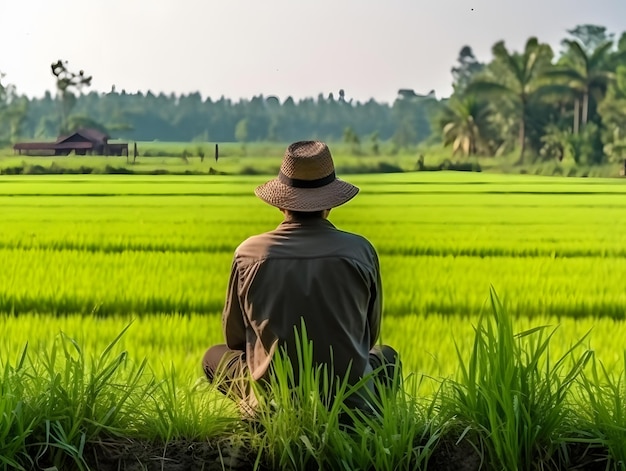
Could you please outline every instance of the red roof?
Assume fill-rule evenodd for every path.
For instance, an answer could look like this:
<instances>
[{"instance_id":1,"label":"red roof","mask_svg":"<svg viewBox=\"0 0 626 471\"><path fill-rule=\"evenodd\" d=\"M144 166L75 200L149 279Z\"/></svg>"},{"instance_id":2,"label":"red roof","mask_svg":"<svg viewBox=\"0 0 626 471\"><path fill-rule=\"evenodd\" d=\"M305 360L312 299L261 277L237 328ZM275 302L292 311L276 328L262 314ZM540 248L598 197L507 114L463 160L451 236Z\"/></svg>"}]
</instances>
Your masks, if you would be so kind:
<instances>
[{"instance_id":1,"label":"red roof","mask_svg":"<svg viewBox=\"0 0 626 471\"><path fill-rule=\"evenodd\" d=\"M86 129L81 129L69 135L59 136L56 142L58 144L64 142L72 137L77 135L85 139L94 143L100 143L104 144L108 140L109 136L95 129L85 128Z\"/></svg>"}]
</instances>

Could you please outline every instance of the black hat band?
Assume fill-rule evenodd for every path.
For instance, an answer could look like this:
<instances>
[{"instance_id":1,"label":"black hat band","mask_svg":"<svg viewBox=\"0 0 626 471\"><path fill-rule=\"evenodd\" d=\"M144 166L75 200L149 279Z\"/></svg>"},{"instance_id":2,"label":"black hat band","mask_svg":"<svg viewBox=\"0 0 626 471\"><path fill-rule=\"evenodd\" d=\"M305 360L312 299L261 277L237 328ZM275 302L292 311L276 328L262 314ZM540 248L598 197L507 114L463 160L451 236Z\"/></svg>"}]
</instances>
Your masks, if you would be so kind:
<instances>
[{"instance_id":1,"label":"black hat band","mask_svg":"<svg viewBox=\"0 0 626 471\"><path fill-rule=\"evenodd\" d=\"M322 178L313 180L309 180L297 179L286 176L282 171L279 171L278 180L282 183L288 186L295 188L319 188L327 185L331 183L336 180L336 175L334 171L330 174Z\"/></svg>"}]
</instances>

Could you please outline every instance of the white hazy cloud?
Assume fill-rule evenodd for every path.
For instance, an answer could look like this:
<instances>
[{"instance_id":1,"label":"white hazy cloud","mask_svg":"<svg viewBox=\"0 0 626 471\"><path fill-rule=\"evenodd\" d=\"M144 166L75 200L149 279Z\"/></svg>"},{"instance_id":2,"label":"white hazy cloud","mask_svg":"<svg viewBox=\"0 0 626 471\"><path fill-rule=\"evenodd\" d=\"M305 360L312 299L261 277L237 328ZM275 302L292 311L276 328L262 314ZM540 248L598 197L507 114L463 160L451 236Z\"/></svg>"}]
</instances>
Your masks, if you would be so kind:
<instances>
[{"instance_id":1,"label":"white hazy cloud","mask_svg":"<svg viewBox=\"0 0 626 471\"><path fill-rule=\"evenodd\" d=\"M587 23L603 25L619 36L626 28L626 0L620 0L369 0L0 0L0 70L6 74L5 82L16 84L20 92L33 96L55 88L49 64L58 59L67 60L72 71L82 69L93 78L91 90L108 91L114 83L118 90L186 93L198 91L204 96L239 98L259 94L298 98L315 96L344 89L347 96L363 101L372 98L392 102L399 88L412 88L423 94L434 89L439 96L450 94L451 69L463 44L470 45L481 60L489 60L491 46L501 38L513 49L521 49L527 38L534 35L557 49L568 28Z\"/></svg>"}]
</instances>

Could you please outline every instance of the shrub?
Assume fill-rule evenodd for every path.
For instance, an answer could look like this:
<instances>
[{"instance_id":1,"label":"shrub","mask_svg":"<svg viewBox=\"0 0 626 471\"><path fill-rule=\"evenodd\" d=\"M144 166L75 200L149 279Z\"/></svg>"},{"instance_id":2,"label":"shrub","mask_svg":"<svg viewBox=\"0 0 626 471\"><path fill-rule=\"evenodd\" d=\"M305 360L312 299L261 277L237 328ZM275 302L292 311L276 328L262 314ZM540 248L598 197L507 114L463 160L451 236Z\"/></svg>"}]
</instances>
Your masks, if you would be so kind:
<instances>
[{"instance_id":1,"label":"shrub","mask_svg":"<svg viewBox=\"0 0 626 471\"><path fill-rule=\"evenodd\" d=\"M106 165L104 169L104 173L107 174L134 174L136 173L132 170L124 167L115 167L108 165Z\"/></svg>"}]
</instances>

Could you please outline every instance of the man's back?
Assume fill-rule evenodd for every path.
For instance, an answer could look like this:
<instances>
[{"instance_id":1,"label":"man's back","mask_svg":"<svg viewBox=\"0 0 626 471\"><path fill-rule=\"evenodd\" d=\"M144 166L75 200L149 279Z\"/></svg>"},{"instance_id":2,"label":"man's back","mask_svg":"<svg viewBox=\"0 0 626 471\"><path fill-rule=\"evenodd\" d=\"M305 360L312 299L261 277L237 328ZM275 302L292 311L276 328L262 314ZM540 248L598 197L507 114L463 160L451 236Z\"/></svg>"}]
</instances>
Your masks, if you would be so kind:
<instances>
[{"instance_id":1,"label":"man's back","mask_svg":"<svg viewBox=\"0 0 626 471\"><path fill-rule=\"evenodd\" d=\"M382 296L378 260L375 250L369 242L361 236L337 230L329 221L319 218L285 221L276 230L249 238L237 249L233 266L233 274L237 279L237 299L227 304L224 313L226 341L230 348L240 348L245 341L248 364L253 377L258 379L265 374L276 346L285 345L291 359L295 357L294 327L300 328L301 320L305 322L308 337L312 340L314 357L317 362L328 363L332 354L335 373L342 377L350 366L351 380L355 381L368 370L368 352L374 345L379 334ZM245 340L241 338L242 331L237 319L244 318Z\"/></svg>"}]
</instances>

